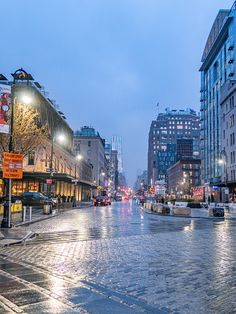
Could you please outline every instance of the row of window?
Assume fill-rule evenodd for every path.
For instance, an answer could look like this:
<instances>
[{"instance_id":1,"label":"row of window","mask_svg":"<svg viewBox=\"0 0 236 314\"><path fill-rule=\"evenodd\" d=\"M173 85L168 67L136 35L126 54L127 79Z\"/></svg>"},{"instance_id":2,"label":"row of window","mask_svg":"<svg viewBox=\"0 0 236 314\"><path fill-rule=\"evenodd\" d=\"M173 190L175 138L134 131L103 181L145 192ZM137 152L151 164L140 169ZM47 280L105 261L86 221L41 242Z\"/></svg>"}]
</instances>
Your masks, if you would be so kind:
<instances>
[{"instance_id":1,"label":"row of window","mask_svg":"<svg viewBox=\"0 0 236 314\"><path fill-rule=\"evenodd\" d=\"M227 111L233 109L235 105L235 101L234 96L231 96L229 99L229 104L228 102L224 104L226 105L223 106L223 109L225 112L223 116L223 121L225 118L225 113L229 112Z\"/></svg>"},{"instance_id":2,"label":"row of window","mask_svg":"<svg viewBox=\"0 0 236 314\"><path fill-rule=\"evenodd\" d=\"M235 143L235 134L234 131L231 135L230 133L230 146L234 145Z\"/></svg>"},{"instance_id":3,"label":"row of window","mask_svg":"<svg viewBox=\"0 0 236 314\"><path fill-rule=\"evenodd\" d=\"M231 164L235 164L235 151L232 151L230 154L230 156Z\"/></svg>"}]
</instances>

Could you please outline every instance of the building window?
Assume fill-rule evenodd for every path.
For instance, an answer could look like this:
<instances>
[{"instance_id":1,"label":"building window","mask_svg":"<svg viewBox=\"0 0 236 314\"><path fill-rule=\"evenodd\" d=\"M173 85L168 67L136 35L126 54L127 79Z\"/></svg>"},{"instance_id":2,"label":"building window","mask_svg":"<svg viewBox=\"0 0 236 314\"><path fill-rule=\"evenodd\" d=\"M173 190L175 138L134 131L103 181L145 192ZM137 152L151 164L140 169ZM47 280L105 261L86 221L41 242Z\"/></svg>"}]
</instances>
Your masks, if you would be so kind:
<instances>
[{"instance_id":1,"label":"building window","mask_svg":"<svg viewBox=\"0 0 236 314\"><path fill-rule=\"evenodd\" d=\"M91 141L88 141L88 147L91 147Z\"/></svg>"},{"instance_id":2,"label":"building window","mask_svg":"<svg viewBox=\"0 0 236 314\"><path fill-rule=\"evenodd\" d=\"M28 155L28 165L34 165L35 163L35 152L29 152Z\"/></svg>"},{"instance_id":3,"label":"building window","mask_svg":"<svg viewBox=\"0 0 236 314\"><path fill-rule=\"evenodd\" d=\"M233 113L230 117L230 127L233 127L234 125L234 115Z\"/></svg>"},{"instance_id":4,"label":"building window","mask_svg":"<svg viewBox=\"0 0 236 314\"><path fill-rule=\"evenodd\" d=\"M234 181L235 179L235 170L231 170L231 180Z\"/></svg>"},{"instance_id":5,"label":"building window","mask_svg":"<svg viewBox=\"0 0 236 314\"><path fill-rule=\"evenodd\" d=\"M218 73L219 63L217 60L214 65L213 72L213 79L215 82L218 78Z\"/></svg>"},{"instance_id":6,"label":"building window","mask_svg":"<svg viewBox=\"0 0 236 314\"><path fill-rule=\"evenodd\" d=\"M231 110L234 106L234 97L233 95L230 99L230 108Z\"/></svg>"}]
</instances>

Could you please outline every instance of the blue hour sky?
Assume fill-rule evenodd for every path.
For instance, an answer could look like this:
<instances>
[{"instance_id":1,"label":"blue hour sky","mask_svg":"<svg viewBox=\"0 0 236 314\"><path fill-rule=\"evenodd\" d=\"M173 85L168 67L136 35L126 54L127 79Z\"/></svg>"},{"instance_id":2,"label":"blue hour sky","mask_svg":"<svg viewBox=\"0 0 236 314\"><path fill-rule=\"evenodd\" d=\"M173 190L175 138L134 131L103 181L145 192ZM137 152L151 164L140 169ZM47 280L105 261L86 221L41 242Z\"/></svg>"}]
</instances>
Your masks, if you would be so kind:
<instances>
[{"instance_id":1,"label":"blue hour sky","mask_svg":"<svg viewBox=\"0 0 236 314\"><path fill-rule=\"evenodd\" d=\"M199 111L199 89L200 83L198 70L203 49L212 24L220 8L231 8L233 0L187 0L37 0L9 0L1 2L1 37L0 72L10 77L10 73L21 67L33 74L34 78L42 84L50 94L51 98L56 100L72 128L77 129L84 125L90 125L96 128L104 138L109 140L112 135L121 135L123 139L124 166L129 184L133 184L137 169L147 169L148 134L151 121L157 116L156 102L160 103L160 111L167 107L175 109L191 107Z\"/></svg>"}]
</instances>

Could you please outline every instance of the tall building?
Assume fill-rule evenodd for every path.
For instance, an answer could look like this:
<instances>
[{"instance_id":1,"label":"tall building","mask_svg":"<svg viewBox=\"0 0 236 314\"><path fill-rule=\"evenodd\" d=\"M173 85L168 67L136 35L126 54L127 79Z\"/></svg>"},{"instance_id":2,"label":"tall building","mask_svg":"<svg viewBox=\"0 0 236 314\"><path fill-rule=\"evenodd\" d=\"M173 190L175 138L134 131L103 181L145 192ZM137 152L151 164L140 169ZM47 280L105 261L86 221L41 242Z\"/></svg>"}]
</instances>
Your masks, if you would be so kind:
<instances>
[{"instance_id":1,"label":"tall building","mask_svg":"<svg viewBox=\"0 0 236 314\"><path fill-rule=\"evenodd\" d=\"M123 168L123 156L122 141L122 137L117 135L112 137L112 150L113 150L117 151L118 165L118 184L121 188L121 186L126 186L127 184L125 174Z\"/></svg>"},{"instance_id":2,"label":"tall building","mask_svg":"<svg viewBox=\"0 0 236 314\"><path fill-rule=\"evenodd\" d=\"M105 140L101 138L100 134L92 127L84 126L79 130L75 131L74 136L74 151L81 154L85 160L93 166L93 179L96 184L106 185L106 174L107 176L106 170L107 170L105 158Z\"/></svg>"},{"instance_id":3,"label":"tall building","mask_svg":"<svg viewBox=\"0 0 236 314\"><path fill-rule=\"evenodd\" d=\"M178 198L186 197L190 197L192 194L192 188L200 185L200 172L201 160L199 159L187 158L189 159L182 159L178 161L168 169L168 190L169 194Z\"/></svg>"},{"instance_id":4,"label":"tall building","mask_svg":"<svg viewBox=\"0 0 236 314\"><path fill-rule=\"evenodd\" d=\"M167 108L164 113L160 113L155 121L152 121L149 134L148 155L148 185L154 184L157 181L167 181L167 170L176 160L176 151L177 139L193 139L193 154L196 158L199 157L200 124L200 119L196 112L188 107L186 110L171 110Z\"/></svg>"},{"instance_id":5,"label":"tall building","mask_svg":"<svg viewBox=\"0 0 236 314\"><path fill-rule=\"evenodd\" d=\"M144 170L144 171L137 175L137 178L134 185L134 189L136 192L141 191L145 192L143 191L147 190L147 170Z\"/></svg>"},{"instance_id":6,"label":"tall building","mask_svg":"<svg viewBox=\"0 0 236 314\"><path fill-rule=\"evenodd\" d=\"M235 51L236 37L236 24L235 20L236 14L236 5L235 2L231 10L220 10L214 22L206 43L202 58L202 64L200 69L201 75L201 86L200 90L201 94L201 147L202 167L201 171L202 177L202 183L213 185L221 181L221 171L222 165L219 164L223 148L222 146L221 131L222 126L220 102L222 89L230 81L234 81L236 77L235 74L235 65L236 55Z\"/></svg>"},{"instance_id":7,"label":"tall building","mask_svg":"<svg viewBox=\"0 0 236 314\"><path fill-rule=\"evenodd\" d=\"M176 148L176 161L186 158L190 157L190 158L194 156L194 153L196 153L194 150L193 143L193 139L192 139L180 138L182 139L177 139ZM199 155L198 156L199 158Z\"/></svg>"},{"instance_id":8,"label":"tall building","mask_svg":"<svg viewBox=\"0 0 236 314\"><path fill-rule=\"evenodd\" d=\"M111 180L113 184L115 191L117 191L118 187L118 182L119 184L118 179L119 179L118 174L119 176L118 169L118 152L116 150L112 150L111 157Z\"/></svg>"},{"instance_id":9,"label":"tall building","mask_svg":"<svg viewBox=\"0 0 236 314\"><path fill-rule=\"evenodd\" d=\"M119 173L123 173L123 164L122 147L122 137L120 136L113 136L112 139L112 150L116 150L118 153L117 158L118 156L118 169Z\"/></svg>"}]
</instances>

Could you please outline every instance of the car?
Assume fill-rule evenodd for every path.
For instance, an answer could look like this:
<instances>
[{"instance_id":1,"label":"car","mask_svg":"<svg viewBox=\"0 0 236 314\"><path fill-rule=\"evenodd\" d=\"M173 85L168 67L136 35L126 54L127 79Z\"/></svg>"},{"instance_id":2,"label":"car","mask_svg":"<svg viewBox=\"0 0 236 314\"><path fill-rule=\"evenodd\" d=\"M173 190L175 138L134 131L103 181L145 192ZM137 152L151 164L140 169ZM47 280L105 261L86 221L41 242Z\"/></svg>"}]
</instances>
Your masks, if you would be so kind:
<instances>
[{"instance_id":1,"label":"car","mask_svg":"<svg viewBox=\"0 0 236 314\"><path fill-rule=\"evenodd\" d=\"M55 206L55 204L52 199L39 192L24 192L21 199L23 206L30 206L34 207L43 208L43 206L46 202L53 207Z\"/></svg>"},{"instance_id":2,"label":"car","mask_svg":"<svg viewBox=\"0 0 236 314\"><path fill-rule=\"evenodd\" d=\"M124 201L125 201L129 200L129 196L125 195L122 197L123 202Z\"/></svg>"},{"instance_id":3,"label":"car","mask_svg":"<svg viewBox=\"0 0 236 314\"><path fill-rule=\"evenodd\" d=\"M111 205L112 200L111 199L109 196L105 195L104 197L105 197L107 201L107 205Z\"/></svg>"},{"instance_id":4,"label":"car","mask_svg":"<svg viewBox=\"0 0 236 314\"><path fill-rule=\"evenodd\" d=\"M94 198L93 203L94 201L94 206L106 206L107 204L107 198L104 196L98 196Z\"/></svg>"},{"instance_id":5,"label":"car","mask_svg":"<svg viewBox=\"0 0 236 314\"><path fill-rule=\"evenodd\" d=\"M98 196L94 198L94 206L103 206L110 205L111 203L111 201L107 199L109 198L106 196Z\"/></svg>"},{"instance_id":6,"label":"car","mask_svg":"<svg viewBox=\"0 0 236 314\"><path fill-rule=\"evenodd\" d=\"M122 201L122 195L118 195L118 193L114 198L115 201Z\"/></svg>"}]
</instances>

